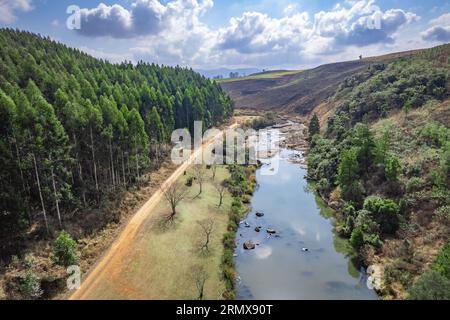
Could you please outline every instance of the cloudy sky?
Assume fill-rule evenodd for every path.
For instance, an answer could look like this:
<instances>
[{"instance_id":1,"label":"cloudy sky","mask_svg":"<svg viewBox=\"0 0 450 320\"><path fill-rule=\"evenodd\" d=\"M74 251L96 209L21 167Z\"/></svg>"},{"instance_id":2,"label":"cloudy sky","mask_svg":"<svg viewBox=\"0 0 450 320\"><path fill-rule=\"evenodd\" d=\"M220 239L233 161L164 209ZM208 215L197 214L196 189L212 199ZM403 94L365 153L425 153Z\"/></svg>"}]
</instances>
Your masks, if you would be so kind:
<instances>
[{"instance_id":1,"label":"cloudy sky","mask_svg":"<svg viewBox=\"0 0 450 320\"><path fill-rule=\"evenodd\" d=\"M369 56L398 51L427 47L450 42L450 0L340 0L119 0L91 1L85 0L0 0L0 27L16 27L49 36L70 46L79 48L95 56L118 62L126 59L135 62L141 60L163 64L188 66L205 69L224 67L234 68L249 67L272 69L284 68L291 69L315 66L323 63L355 59L360 55ZM71 4L81 8L75 15L68 14L67 9ZM67 27L68 18L72 26L80 26L72 30Z\"/></svg>"}]
</instances>

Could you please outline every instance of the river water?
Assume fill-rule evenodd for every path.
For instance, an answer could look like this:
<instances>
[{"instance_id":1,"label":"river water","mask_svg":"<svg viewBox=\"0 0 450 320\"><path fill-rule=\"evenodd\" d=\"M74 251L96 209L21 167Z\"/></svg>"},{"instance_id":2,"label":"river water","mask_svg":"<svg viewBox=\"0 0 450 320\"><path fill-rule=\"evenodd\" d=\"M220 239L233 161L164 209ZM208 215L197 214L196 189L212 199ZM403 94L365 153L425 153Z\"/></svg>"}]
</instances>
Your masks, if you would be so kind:
<instances>
[{"instance_id":1,"label":"river water","mask_svg":"<svg viewBox=\"0 0 450 320\"><path fill-rule=\"evenodd\" d=\"M302 157L301 152L283 149L279 154L279 166L276 175L266 175L266 167L278 159L261 159L263 167L257 171L257 181L259 186L254 193L249 214L240 226L237 236L236 263L238 275L237 286L238 299L357 299L377 299L376 292L367 288L365 272L357 270L352 262L348 243L333 232L333 226L329 211L322 205L313 192L309 191L306 179L306 169L290 160L292 156ZM259 245L253 250L243 250L243 243L250 240ZM276 230L277 234L270 237L266 231L268 227ZM264 217L257 217L256 212L264 212ZM259 233L254 230L258 226L262 227Z\"/></svg>"}]
</instances>

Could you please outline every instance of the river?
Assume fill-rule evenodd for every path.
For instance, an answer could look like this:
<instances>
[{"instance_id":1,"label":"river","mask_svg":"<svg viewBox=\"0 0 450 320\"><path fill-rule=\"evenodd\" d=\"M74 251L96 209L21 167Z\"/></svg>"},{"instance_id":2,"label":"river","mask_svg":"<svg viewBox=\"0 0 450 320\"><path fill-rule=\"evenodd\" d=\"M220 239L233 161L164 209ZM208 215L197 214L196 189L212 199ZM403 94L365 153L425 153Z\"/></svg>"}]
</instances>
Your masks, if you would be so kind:
<instances>
[{"instance_id":1,"label":"river","mask_svg":"<svg viewBox=\"0 0 450 320\"><path fill-rule=\"evenodd\" d=\"M324 207L312 191L308 190L308 184L305 178L306 169L290 160L291 156L303 157L301 152L284 149L279 153L279 168L275 175L264 175L264 166L270 165L277 158L261 159L263 167L257 171L258 186L251 201L251 210L245 220L240 226L237 236L238 245L235 254L238 277L237 284L237 299L298 299L302 300L319 299L377 299L376 292L367 288L365 272L357 270L351 260L351 250L347 242L336 235L333 230L333 225L329 210ZM255 250L243 250L243 242L250 240L257 244ZM276 230L276 235L268 236L267 227ZM257 217L256 212L264 212L264 217ZM254 230L258 226L262 227L259 233Z\"/></svg>"}]
</instances>

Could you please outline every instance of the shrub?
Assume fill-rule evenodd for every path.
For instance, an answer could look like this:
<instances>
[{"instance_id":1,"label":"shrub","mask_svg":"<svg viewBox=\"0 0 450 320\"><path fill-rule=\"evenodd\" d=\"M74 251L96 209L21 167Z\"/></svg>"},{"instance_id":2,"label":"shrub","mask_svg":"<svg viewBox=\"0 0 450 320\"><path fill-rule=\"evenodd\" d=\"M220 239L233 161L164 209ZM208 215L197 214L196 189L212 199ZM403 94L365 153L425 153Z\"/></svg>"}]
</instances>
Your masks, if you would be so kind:
<instances>
[{"instance_id":1,"label":"shrub","mask_svg":"<svg viewBox=\"0 0 450 320\"><path fill-rule=\"evenodd\" d=\"M40 279L31 271L29 271L26 275L24 279L22 284L21 289L24 295L28 297L36 299L41 297L43 293L43 289L42 291L41 286Z\"/></svg>"},{"instance_id":2,"label":"shrub","mask_svg":"<svg viewBox=\"0 0 450 320\"><path fill-rule=\"evenodd\" d=\"M53 253L55 262L60 265L64 266L68 266L73 265L77 262L78 258L76 250L76 243L67 232L61 231L58 236L55 242L54 247Z\"/></svg>"},{"instance_id":3,"label":"shrub","mask_svg":"<svg viewBox=\"0 0 450 320\"><path fill-rule=\"evenodd\" d=\"M424 179L417 177L411 177L406 184L406 190L408 193L411 192L417 191L424 187L426 182L425 183Z\"/></svg>"},{"instance_id":4,"label":"shrub","mask_svg":"<svg viewBox=\"0 0 450 320\"><path fill-rule=\"evenodd\" d=\"M186 186L188 187L192 187L193 185L194 178L192 177L188 177L186 182Z\"/></svg>"},{"instance_id":5,"label":"shrub","mask_svg":"<svg viewBox=\"0 0 450 320\"><path fill-rule=\"evenodd\" d=\"M399 223L399 206L393 201L389 199L384 199L379 197L373 196L375 197L368 197L364 202L364 209L370 212L373 219L380 225L382 233L392 234L398 229Z\"/></svg>"},{"instance_id":6,"label":"shrub","mask_svg":"<svg viewBox=\"0 0 450 320\"><path fill-rule=\"evenodd\" d=\"M450 206L448 205L444 205L446 206L439 207L439 208L435 210L434 214L438 221L444 224L445 225L450 226Z\"/></svg>"},{"instance_id":7,"label":"shrub","mask_svg":"<svg viewBox=\"0 0 450 320\"><path fill-rule=\"evenodd\" d=\"M409 299L414 300L450 300L450 280L445 277L438 272L433 270L431 270L422 275L410 290L410 294Z\"/></svg>"},{"instance_id":8,"label":"shrub","mask_svg":"<svg viewBox=\"0 0 450 320\"><path fill-rule=\"evenodd\" d=\"M241 197L243 203L245 204L249 204L251 201L252 197L250 195L246 194Z\"/></svg>"},{"instance_id":9,"label":"shrub","mask_svg":"<svg viewBox=\"0 0 450 320\"><path fill-rule=\"evenodd\" d=\"M364 244L364 235L363 231L359 228L355 228L352 233L350 239L350 243L353 247L357 249L361 248Z\"/></svg>"},{"instance_id":10,"label":"shrub","mask_svg":"<svg viewBox=\"0 0 450 320\"><path fill-rule=\"evenodd\" d=\"M442 249L435 262L432 269L438 272L445 277L450 280L450 243L447 243Z\"/></svg>"}]
</instances>

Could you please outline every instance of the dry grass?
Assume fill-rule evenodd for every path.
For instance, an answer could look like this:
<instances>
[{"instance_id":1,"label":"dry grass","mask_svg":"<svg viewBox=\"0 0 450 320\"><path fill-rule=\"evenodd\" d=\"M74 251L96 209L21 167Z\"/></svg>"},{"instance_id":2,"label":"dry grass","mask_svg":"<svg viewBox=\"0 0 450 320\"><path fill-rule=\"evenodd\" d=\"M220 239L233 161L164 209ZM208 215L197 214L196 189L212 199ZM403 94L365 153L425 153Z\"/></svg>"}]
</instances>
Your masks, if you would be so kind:
<instances>
[{"instance_id":1,"label":"dry grass","mask_svg":"<svg viewBox=\"0 0 450 320\"><path fill-rule=\"evenodd\" d=\"M211 181L207 180L203 187L204 191L199 198L193 199L198 194L198 185L194 184L189 191L189 195L178 207L178 214L173 225L163 220L170 210L165 202L161 202L156 209L155 218L143 225L120 266L109 275L109 281L104 281L97 286L89 298L94 299L195 299L197 295L197 290L190 271L196 266L201 265L209 275L205 285L205 298L210 299L221 299L225 288L222 278L220 265L223 253L222 237L226 231L228 220L228 213L231 203L231 195L225 194L223 207L217 208L219 197ZM210 245L210 251L207 255L199 250L199 242L204 238L197 222L207 218L213 218L215 222ZM216 182L228 178L228 171L223 166L217 169ZM189 174L180 178L183 184ZM211 177L211 171L207 170L207 176Z\"/></svg>"}]
</instances>

